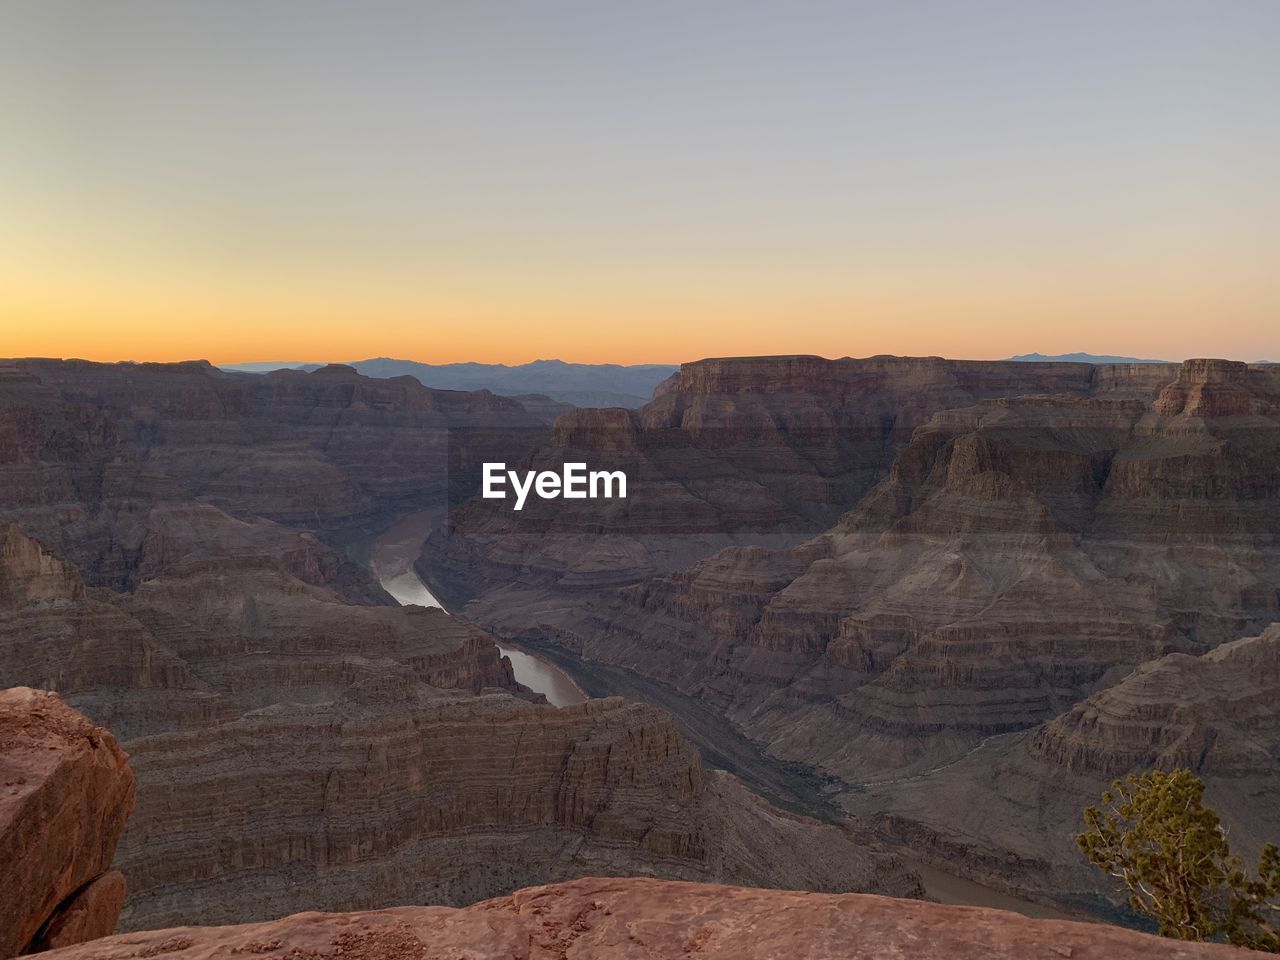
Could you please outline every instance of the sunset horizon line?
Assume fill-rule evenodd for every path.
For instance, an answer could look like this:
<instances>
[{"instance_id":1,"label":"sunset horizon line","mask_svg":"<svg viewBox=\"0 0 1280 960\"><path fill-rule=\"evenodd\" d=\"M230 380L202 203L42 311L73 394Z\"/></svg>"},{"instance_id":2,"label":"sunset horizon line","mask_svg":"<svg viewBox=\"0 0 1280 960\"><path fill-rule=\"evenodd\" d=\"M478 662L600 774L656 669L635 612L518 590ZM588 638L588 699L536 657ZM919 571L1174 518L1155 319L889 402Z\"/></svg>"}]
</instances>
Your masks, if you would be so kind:
<instances>
[{"instance_id":1,"label":"sunset horizon line","mask_svg":"<svg viewBox=\"0 0 1280 960\"><path fill-rule=\"evenodd\" d=\"M351 365L380 361L442 366L465 364L517 368L539 363L562 363L567 365L637 367L681 365L709 360L793 357L814 357L825 360L893 358L900 359L937 359L968 362L1040 362L1059 358L1086 357L1095 359L1075 361L1067 359L1056 362L1125 362L1177 364L1198 359L1216 359L1253 365L1277 363L1267 356L1247 357L1225 352L1203 352L1180 357L1134 356L1118 351L1073 350L1050 353L1035 351L1004 356L879 351L872 353L835 353L796 350L792 351L714 353L672 360L565 359L557 355L544 355L523 359L488 360L484 359L424 359L415 356L384 353L338 359L216 359L211 355L180 355L161 357L126 356L26 354L3 357L8 361L47 361L110 364L158 364L207 363L215 368L227 370L241 367L279 364L274 369L294 369L306 366Z\"/></svg>"}]
</instances>

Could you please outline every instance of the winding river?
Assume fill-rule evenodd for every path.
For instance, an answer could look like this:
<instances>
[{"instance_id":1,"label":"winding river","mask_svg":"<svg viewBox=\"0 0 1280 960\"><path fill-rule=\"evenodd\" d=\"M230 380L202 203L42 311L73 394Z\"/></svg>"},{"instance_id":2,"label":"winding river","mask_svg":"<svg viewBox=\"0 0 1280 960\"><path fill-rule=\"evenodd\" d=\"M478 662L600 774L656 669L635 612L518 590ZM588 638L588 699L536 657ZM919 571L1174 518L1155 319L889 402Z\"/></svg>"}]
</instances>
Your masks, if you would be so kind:
<instances>
[{"instance_id":1,"label":"winding river","mask_svg":"<svg viewBox=\"0 0 1280 960\"><path fill-rule=\"evenodd\" d=\"M436 512L423 512L410 515L385 532L374 544L370 565L372 571L383 587L400 604L439 608L448 612L417 574L414 567L423 543L432 531L438 518ZM516 680L533 691L543 694L551 704L559 707L583 702L588 698L564 670L523 650L499 644L499 650L509 658Z\"/></svg>"},{"instance_id":2,"label":"winding river","mask_svg":"<svg viewBox=\"0 0 1280 960\"><path fill-rule=\"evenodd\" d=\"M782 774L780 765L767 759L757 746L704 704L624 669L593 663L592 668L598 695L618 693L663 706L672 713L682 733L696 744L710 764L730 771L774 802L807 815L815 815L813 807L827 802L804 794L793 770ZM384 533L374 544L370 564L372 572L386 590L401 604L437 607L448 612L413 569L422 545L440 517L438 513L413 513ZM1010 910L1034 917L1081 919L1049 906L1016 897L946 872L942 869L912 861L912 865L922 876L929 895L940 902L984 906ZM511 661L515 679L558 707L584 702L588 697L566 670L542 657L506 644L498 647ZM582 682L592 685L590 677Z\"/></svg>"}]
</instances>

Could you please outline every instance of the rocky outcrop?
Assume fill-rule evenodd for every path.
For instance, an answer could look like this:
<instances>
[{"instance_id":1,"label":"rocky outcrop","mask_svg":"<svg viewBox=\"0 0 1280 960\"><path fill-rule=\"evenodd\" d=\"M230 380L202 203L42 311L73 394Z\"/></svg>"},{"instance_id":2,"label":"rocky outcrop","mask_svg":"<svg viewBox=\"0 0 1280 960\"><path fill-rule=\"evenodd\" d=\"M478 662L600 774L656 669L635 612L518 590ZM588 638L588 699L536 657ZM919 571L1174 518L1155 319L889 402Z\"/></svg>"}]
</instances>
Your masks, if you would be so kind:
<instances>
[{"instance_id":1,"label":"rocky outcrop","mask_svg":"<svg viewBox=\"0 0 1280 960\"><path fill-rule=\"evenodd\" d=\"M1186 767L1215 778L1256 775L1274 767L1280 752L1280 717L1275 708L1280 701L1280 623L1258 636L1227 643L1199 657L1176 653L1141 665L1123 680L1080 703L1061 716L1042 726L1030 742L1031 749L1053 765L1110 776L1137 769Z\"/></svg>"},{"instance_id":2,"label":"rocky outcrop","mask_svg":"<svg viewBox=\"0 0 1280 960\"><path fill-rule=\"evenodd\" d=\"M72 944L114 932L124 893L122 874L110 870L116 846L134 803L135 787L127 756L109 733L66 706L56 694L25 688L0 691L0 883L6 904L0 915L0 957Z\"/></svg>"},{"instance_id":3,"label":"rocky outcrop","mask_svg":"<svg viewBox=\"0 0 1280 960\"><path fill-rule=\"evenodd\" d=\"M0 524L0 607L13 607L35 603L79 600L84 597L84 587L73 565L57 558L45 550L35 541L24 536L13 524Z\"/></svg>"},{"instance_id":4,"label":"rocky outcrop","mask_svg":"<svg viewBox=\"0 0 1280 960\"><path fill-rule=\"evenodd\" d=\"M31 944L28 952L37 953L77 944L107 936L115 932L126 895L127 885L123 874L116 869L96 878L68 898L55 912Z\"/></svg>"},{"instance_id":5,"label":"rocky outcrop","mask_svg":"<svg viewBox=\"0 0 1280 960\"><path fill-rule=\"evenodd\" d=\"M1029 919L998 910L947 906L861 895L837 896L639 879L590 879L523 890L458 911L444 907L408 907L369 913L339 914L307 913L259 924L224 927L186 927L113 937L57 952L49 960L125 960L163 955L178 960L214 960L248 955L309 960L339 956L383 960L509 960L660 960L688 956L720 960L767 960L800 956L810 960L874 960L906 956L919 960L1005 960L1068 957L1078 960L1210 960L1262 956L1228 946L1178 942L1102 925Z\"/></svg>"},{"instance_id":6,"label":"rocky outcrop","mask_svg":"<svg viewBox=\"0 0 1280 960\"><path fill-rule=\"evenodd\" d=\"M1107 913L1118 891L1076 852L1075 835L1083 828L1081 814L1113 779L1132 773L1187 766L1207 781L1207 800L1227 825L1233 851L1252 863L1264 843L1280 838L1276 812L1280 807L1280 732L1274 707L1280 694L1280 626L1273 626L1259 636L1226 643L1200 656L1173 654L1140 665L1126 677L1032 730L994 737L962 759L916 776L873 784L844 800L850 812L879 822L884 835L981 876L1002 878L1017 889L1051 895L1059 901Z\"/></svg>"}]
</instances>

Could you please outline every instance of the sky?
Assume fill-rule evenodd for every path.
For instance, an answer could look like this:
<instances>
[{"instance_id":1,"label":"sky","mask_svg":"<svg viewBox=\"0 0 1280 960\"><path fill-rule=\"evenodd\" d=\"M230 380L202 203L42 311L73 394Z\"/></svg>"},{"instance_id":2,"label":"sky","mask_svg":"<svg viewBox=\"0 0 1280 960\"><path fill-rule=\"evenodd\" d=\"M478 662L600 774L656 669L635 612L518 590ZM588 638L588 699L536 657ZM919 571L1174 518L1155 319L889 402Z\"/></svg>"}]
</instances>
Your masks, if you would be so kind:
<instances>
[{"instance_id":1,"label":"sky","mask_svg":"<svg viewBox=\"0 0 1280 960\"><path fill-rule=\"evenodd\" d=\"M670 0L383 2L379 0L0 0L0 355L75 356L103 360L341 360L383 355L428 361L676 362L710 356L806 353L837 356L885 353L981 358L1076 351L1158 357L1280 358L1280 4L1271 0L975 0L858 2Z\"/></svg>"}]
</instances>

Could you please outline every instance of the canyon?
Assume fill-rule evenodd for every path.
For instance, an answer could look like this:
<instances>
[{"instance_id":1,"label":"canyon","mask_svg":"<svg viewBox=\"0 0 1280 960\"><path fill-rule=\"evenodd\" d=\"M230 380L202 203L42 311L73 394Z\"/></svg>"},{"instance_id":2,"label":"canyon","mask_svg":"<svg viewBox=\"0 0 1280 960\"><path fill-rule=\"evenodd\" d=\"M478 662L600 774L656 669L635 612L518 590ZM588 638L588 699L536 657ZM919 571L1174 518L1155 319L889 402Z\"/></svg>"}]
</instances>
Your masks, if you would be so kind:
<instances>
[{"instance_id":1,"label":"canyon","mask_svg":"<svg viewBox=\"0 0 1280 960\"><path fill-rule=\"evenodd\" d=\"M414 381L375 381L337 367L259 377L222 373L205 364L121 365L19 361L0 365L0 685L50 689L119 739L137 779L137 804L114 860L130 885L119 923L128 930L182 923L263 920L304 909L365 909L405 903L465 904L529 885L600 872L841 892L855 890L918 896L919 880L901 861L842 826L776 809L722 770L709 769L663 710L610 697L558 709L519 683L491 635L464 618L394 600L365 568L373 535L416 511L439 511L458 490L474 492L479 462L523 456L519 446L546 432L509 399L428 390Z\"/></svg>"},{"instance_id":2,"label":"canyon","mask_svg":"<svg viewBox=\"0 0 1280 960\"><path fill-rule=\"evenodd\" d=\"M457 509L426 544L418 572L446 601L502 638L560 654L556 661L589 677L597 664L626 668L703 701L780 761L804 764L831 778L842 808L889 840L976 880L1109 916L1112 891L1073 848L1079 813L1115 775L1160 763L1185 762L1202 775L1249 851L1280 833L1275 792L1280 742L1269 727L1196 726L1186 735L1203 749L1134 750L1117 741L1119 725L1084 723L1098 697L1143 694L1180 718L1201 711L1191 684L1138 685L1134 671L1152 663L1202 664L1234 642L1265 652L1280 608L1280 378L1273 367L1214 360L1124 365L986 363L902 358L833 361L798 357L715 360L688 364L639 411L576 411L562 417L529 462L550 467L562 460L606 461L635 479L627 504L530 505L518 520L475 498ZM1275 673L1238 667L1234 696L1274 703ZM1248 756L1251 762L1228 764L1217 756Z\"/></svg>"},{"instance_id":3,"label":"canyon","mask_svg":"<svg viewBox=\"0 0 1280 960\"><path fill-rule=\"evenodd\" d=\"M0 685L54 691L128 751L137 800L112 864L129 882L119 920L123 930L266 921L303 910L356 911L432 903L429 923L471 924L465 907L545 883L575 903L581 876L642 877L629 897L645 904L644 882L713 884L730 914L748 886L914 898L967 880L1017 906L1132 922L1109 882L1075 852L1080 813L1114 777L1155 766L1190 765L1246 855L1280 835L1280 672L1280 370L1224 361L1109 365L766 356L685 363L640 409L578 408L554 419L493 393L433 390L408 377L379 380L338 365L265 374L225 372L208 365L0 361ZM627 475L626 499L528 499L520 513L482 495L483 464L502 462L526 476L580 462Z\"/></svg>"},{"instance_id":4,"label":"canyon","mask_svg":"<svg viewBox=\"0 0 1280 960\"><path fill-rule=\"evenodd\" d=\"M0 876L13 893L0 917L0 956L42 952L57 960L118 960L162 956L229 958L246 954L283 958L473 958L479 960L630 957L645 960L690 956L742 960L786 956L851 960L884 956L1016 958L1031 956L1221 958L1250 956L1247 951L1210 944L1179 944L1104 925L1030 920L997 910L954 907L861 894L821 894L647 878L586 878L520 890L461 909L435 905L337 913L306 912L258 923L188 926L113 935L124 887L121 871L108 868L134 799L129 760L108 730L95 726L50 692L20 688L0 692L0 791Z\"/></svg>"}]
</instances>

